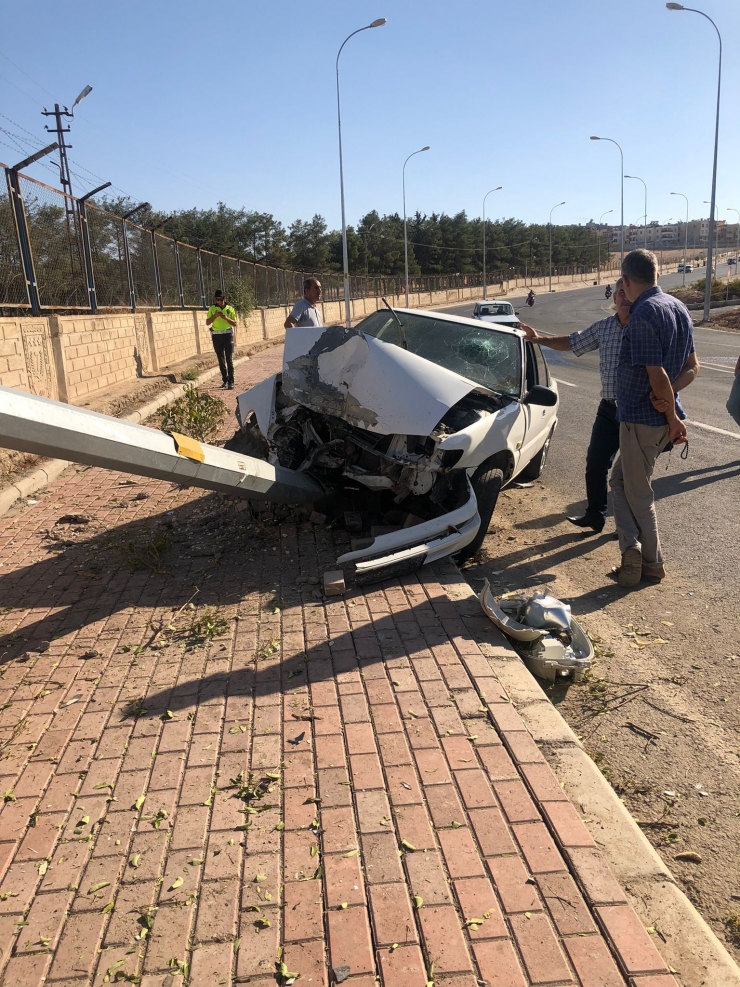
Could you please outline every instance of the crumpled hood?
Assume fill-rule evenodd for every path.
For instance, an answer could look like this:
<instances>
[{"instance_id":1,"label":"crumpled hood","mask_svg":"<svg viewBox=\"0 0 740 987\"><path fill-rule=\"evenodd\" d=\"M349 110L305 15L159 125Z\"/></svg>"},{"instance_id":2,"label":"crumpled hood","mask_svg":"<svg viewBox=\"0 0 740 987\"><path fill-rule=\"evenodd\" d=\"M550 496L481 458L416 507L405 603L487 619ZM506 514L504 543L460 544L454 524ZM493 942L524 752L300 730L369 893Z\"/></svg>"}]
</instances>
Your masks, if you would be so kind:
<instances>
[{"instance_id":1,"label":"crumpled hood","mask_svg":"<svg viewBox=\"0 0 740 987\"><path fill-rule=\"evenodd\" d=\"M477 387L464 377L403 349L352 329L341 327L295 327L286 331L283 362L282 391L292 400L316 412L336 416L356 426L381 434L430 435L447 411Z\"/></svg>"}]
</instances>

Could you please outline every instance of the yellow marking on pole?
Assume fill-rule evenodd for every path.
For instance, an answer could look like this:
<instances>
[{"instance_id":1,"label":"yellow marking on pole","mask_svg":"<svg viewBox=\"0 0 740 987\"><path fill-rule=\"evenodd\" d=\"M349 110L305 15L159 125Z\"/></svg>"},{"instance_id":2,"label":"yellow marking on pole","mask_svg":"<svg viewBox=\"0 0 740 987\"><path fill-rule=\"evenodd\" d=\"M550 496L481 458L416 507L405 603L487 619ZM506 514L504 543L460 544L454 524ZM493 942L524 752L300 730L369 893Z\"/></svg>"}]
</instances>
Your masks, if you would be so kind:
<instances>
[{"instance_id":1,"label":"yellow marking on pole","mask_svg":"<svg viewBox=\"0 0 740 987\"><path fill-rule=\"evenodd\" d=\"M199 462L204 462L205 456L202 446L196 439L174 432L170 432L176 446L176 450L178 454L186 458Z\"/></svg>"}]
</instances>

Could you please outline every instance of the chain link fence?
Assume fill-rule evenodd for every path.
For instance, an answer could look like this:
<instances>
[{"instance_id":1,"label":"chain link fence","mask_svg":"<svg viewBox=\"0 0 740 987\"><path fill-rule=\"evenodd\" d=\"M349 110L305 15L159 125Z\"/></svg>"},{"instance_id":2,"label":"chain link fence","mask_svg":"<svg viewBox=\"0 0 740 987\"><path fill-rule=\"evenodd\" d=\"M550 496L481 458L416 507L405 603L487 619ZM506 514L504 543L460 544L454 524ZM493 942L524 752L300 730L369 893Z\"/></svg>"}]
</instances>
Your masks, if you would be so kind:
<instances>
[{"instance_id":1,"label":"chain link fence","mask_svg":"<svg viewBox=\"0 0 740 987\"><path fill-rule=\"evenodd\" d=\"M287 306L303 295L304 272L279 269L201 249L176 241L28 177L0 164L6 170L7 190L0 193L0 313L26 309L35 314L44 311L152 310L203 307L210 304L215 292L246 278L250 285L256 307ZM400 276L350 276L351 298L394 296L404 294L404 279ZM409 287L413 293L482 286L482 274L411 277ZM344 300L344 286L341 274L320 274L325 302ZM514 277L513 271L490 272L487 280L490 286Z\"/></svg>"}]
</instances>

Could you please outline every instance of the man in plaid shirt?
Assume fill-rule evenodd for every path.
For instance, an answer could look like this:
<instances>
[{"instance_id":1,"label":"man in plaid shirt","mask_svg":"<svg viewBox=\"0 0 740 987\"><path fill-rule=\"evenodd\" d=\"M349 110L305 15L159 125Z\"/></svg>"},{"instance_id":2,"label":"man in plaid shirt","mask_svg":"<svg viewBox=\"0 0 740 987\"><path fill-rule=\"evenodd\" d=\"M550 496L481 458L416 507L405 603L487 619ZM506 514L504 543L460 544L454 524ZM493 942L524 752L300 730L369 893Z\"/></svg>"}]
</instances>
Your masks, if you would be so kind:
<instances>
[{"instance_id":1,"label":"man in plaid shirt","mask_svg":"<svg viewBox=\"0 0 740 987\"><path fill-rule=\"evenodd\" d=\"M638 249L626 254L622 264L622 279L625 293L632 303L629 322L625 328L617 371L617 404L620 427L620 457L612 473L611 482L615 519L622 557L617 576L620 587L634 587L646 576L660 580L665 577L651 479L655 461L668 442L679 444L687 442L684 412L675 385L693 363L698 371L693 338L693 323L685 305L658 287L657 258L648 250Z\"/></svg>"},{"instance_id":2,"label":"man in plaid shirt","mask_svg":"<svg viewBox=\"0 0 740 987\"><path fill-rule=\"evenodd\" d=\"M619 447L619 428L616 405L616 374L625 326L629 319L630 302L626 297L621 279L616 282L614 294L616 313L594 323L586 329L561 336L540 336L529 326L521 324L529 341L560 351L571 351L578 357L598 349L601 386L601 396L586 457L586 474L587 507L584 516L566 518L575 526L599 533L603 529L607 513L607 476Z\"/></svg>"}]
</instances>

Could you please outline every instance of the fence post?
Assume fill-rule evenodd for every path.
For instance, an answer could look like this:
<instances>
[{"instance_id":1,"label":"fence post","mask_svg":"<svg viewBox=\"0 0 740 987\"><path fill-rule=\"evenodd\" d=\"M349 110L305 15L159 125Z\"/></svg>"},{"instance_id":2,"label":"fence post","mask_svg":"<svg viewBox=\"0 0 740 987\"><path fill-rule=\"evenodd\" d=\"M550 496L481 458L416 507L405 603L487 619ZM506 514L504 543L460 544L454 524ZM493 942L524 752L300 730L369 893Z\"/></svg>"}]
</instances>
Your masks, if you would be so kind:
<instances>
[{"instance_id":1,"label":"fence post","mask_svg":"<svg viewBox=\"0 0 740 987\"><path fill-rule=\"evenodd\" d=\"M184 296L184 292L178 243L176 239L174 241L174 250L177 286L181 309L185 309Z\"/></svg>"},{"instance_id":2,"label":"fence post","mask_svg":"<svg viewBox=\"0 0 740 987\"><path fill-rule=\"evenodd\" d=\"M78 199L77 204L80 223L83 252L88 290L89 304L91 314L96 314L98 308L93 266L89 235L89 230L86 212L86 196Z\"/></svg>"},{"instance_id":3,"label":"fence post","mask_svg":"<svg viewBox=\"0 0 740 987\"><path fill-rule=\"evenodd\" d=\"M9 197L12 205L14 221L28 300L32 315L40 315L40 302L24 206L20 186L18 172L13 169L6 169L6 176L9 192Z\"/></svg>"},{"instance_id":4,"label":"fence post","mask_svg":"<svg viewBox=\"0 0 740 987\"><path fill-rule=\"evenodd\" d=\"M128 241L126 220L122 220L123 241L124 249L124 257L126 264L130 302L130 309L133 314L136 309L135 289Z\"/></svg>"},{"instance_id":5,"label":"fence post","mask_svg":"<svg viewBox=\"0 0 740 987\"><path fill-rule=\"evenodd\" d=\"M150 229L151 244L155 285L155 290L158 310L163 311L163 305L161 287L161 282L156 241L154 231Z\"/></svg>"},{"instance_id":6,"label":"fence post","mask_svg":"<svg viewBox=\"0 0 740 987\"><path fill-rule=\"evenodd\" d=\"M199 246L196 250L197 272L200 296L201 300L201 306L204 310L207 308L206 303L205 290L202 266L201 249Z\"/></svg>"},{"instance_id":7,"label":"fence post","mask_svg":"<svg viewBox=\"0 0 740 987\"><path fill-rule=\"evenodd\" d=\"M218 256L219 274L220 291L225 294L225 287L223 269L222 259L222 255L219 254Z\"/></svg>"}]
</instances>

